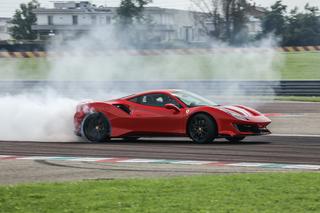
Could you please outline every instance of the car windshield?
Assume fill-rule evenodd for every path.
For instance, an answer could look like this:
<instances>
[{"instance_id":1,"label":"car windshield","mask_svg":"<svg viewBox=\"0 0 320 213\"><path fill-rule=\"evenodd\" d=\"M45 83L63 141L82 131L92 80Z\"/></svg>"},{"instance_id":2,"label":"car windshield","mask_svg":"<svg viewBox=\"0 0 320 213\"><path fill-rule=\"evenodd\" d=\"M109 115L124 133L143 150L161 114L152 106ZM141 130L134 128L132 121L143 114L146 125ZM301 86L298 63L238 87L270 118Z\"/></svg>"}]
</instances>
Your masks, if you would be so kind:
<instances>
[{"instance_id":1,"label":"car windshield","mask_svg":"<svg viewBox=\"0 0 320 213\"><path fill-rule=\"evenodd\" d=\"M218 106L218 104L214 103L214 102L207 99L196 94L190 92L184 91L175 91L171 93L183 102L189 107L204 106Z\"/></svg>"}]
</instances>

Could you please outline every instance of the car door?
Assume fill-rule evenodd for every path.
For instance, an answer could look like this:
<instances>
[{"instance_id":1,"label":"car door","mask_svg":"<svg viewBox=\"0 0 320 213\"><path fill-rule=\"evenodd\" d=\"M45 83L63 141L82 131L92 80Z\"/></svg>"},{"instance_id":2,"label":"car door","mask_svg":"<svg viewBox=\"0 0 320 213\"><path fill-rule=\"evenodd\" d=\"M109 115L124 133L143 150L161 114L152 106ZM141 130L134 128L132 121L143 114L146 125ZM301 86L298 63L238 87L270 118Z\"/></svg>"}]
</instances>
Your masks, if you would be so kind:
<instances>
[{"instance_id":1,"label":"car door","mask_svg":"<svg viewBox=\"0 0 320 213\"><path fill-rule=\"evenodd\" d=\"M185 134L186 116L186 110L172 97L166 94L158 93L153 94L148 94L137 97L132 100L132 113L131 115L133 119L135 127L134 128L139 132L146 134ZM165 104L169 103L174 104L181 110L178 112L174 110L165 108Z\"/></svg>"}]
</instances>

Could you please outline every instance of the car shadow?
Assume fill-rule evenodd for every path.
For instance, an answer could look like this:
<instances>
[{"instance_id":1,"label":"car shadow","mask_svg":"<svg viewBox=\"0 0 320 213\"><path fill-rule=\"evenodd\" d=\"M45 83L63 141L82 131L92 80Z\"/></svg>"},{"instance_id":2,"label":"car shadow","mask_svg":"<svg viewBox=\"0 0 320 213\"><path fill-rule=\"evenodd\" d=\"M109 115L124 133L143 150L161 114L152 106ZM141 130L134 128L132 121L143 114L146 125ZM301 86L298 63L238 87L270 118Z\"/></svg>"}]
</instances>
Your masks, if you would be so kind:
<instances>
[{"instance_id":1,"label":"car shadow","mask_svg":"<svg viewBox=\"0 0 320 213\"><path fill-rule=\"evenodd\" d=\"M215 141L211 143L199 144L194 143L190 140L186 139L186 140L163 139L140 139L136 141L112 140L108 142L102 144L115 144L113 145L120 144L128 144L147 145L151 144L164 145L192 145L196 146L209 145L215 146L238 145L261 145L270 144L273 142L267 141L262 141L252 140L252 141L248 139L248 140L240 142L231 142L223 140Z\"/></svg>"}]
</instances>

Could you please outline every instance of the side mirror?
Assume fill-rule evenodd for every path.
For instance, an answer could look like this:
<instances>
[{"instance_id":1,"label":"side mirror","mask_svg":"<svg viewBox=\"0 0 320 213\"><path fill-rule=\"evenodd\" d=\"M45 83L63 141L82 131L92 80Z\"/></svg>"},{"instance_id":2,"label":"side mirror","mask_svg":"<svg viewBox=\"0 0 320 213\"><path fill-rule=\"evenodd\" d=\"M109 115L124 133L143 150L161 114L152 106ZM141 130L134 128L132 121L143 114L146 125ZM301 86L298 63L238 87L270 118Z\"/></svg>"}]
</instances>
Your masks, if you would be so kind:
<instances>
[{"instance_id":1,"label":"side mirror","mask_svg":"<svg viewBox=\"0 0 320 213\"><path fill-rule=\"evenodd\" d=\"M165 104L165 106L164 106L166 109L173 110L176 112L180 112L180 110L176 105L172 104Z\"/></svg>"}]
</instances>

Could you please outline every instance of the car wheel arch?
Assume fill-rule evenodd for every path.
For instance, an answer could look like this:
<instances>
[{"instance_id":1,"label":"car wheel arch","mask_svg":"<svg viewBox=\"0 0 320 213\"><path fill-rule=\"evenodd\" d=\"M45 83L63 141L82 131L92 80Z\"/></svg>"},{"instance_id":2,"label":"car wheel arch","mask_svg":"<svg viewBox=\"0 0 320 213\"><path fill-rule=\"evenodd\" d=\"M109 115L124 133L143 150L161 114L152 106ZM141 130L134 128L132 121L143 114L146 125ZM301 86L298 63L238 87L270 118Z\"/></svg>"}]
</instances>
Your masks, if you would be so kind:
<instances>
[{"instance_id":1,"label":"car wheel arch","mask_svg":"<svg viewBox=\"0 0 320 213\"><path fill-rule=\"evenodd\" d=\"M106 120L108 124L109 129L108 132L109 136L111 136L112 127L111 124L110 120L106 114L102 112L94 110L93 110L89 112L85 114L85 115L81 123L80 129L81 135L87 139L84 132L84 124L87 118L94 114L98 114L103 116Z\"/></svg>"},{"instance_id":2,"label":"car wheel arch","mask_svg":"<svg viewBox=\"0 0 320 213\"><path fill-rule=\"evenodd\" d=\"M189 116L189 118L187 120L185 129L188 136L189 136L188 127L191 120L194 116L201 114L203 114L209 117L216 125L216 128L217 134L219 129L218 123L214 117L215 116L213 116L207 112L201 111L197 111L199 112L196 112Z\"/></svg>"}]
</instances>

